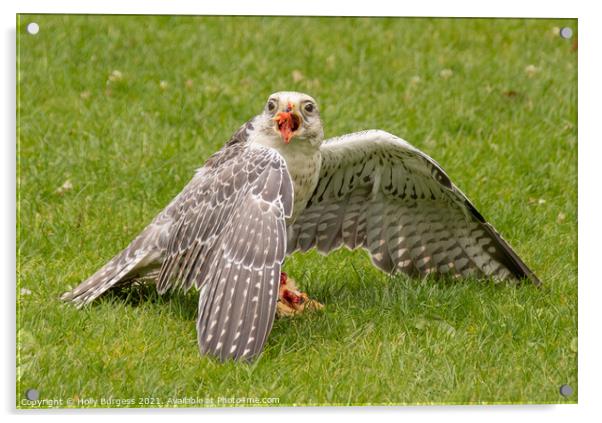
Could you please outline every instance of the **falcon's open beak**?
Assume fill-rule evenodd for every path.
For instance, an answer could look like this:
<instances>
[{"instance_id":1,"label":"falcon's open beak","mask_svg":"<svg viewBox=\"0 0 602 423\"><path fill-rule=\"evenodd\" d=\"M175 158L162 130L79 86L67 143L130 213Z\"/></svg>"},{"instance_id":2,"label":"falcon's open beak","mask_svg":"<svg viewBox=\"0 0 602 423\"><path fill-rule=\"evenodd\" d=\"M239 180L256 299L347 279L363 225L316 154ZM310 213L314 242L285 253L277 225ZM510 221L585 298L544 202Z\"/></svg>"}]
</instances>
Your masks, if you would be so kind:
<instances>
[{"instance_id":1,"label":"falcon's open beak","mask_svg":"<svg viewBox=\"0 0 602 423\"><path fill-rule=\"evenodd\" d=\"M285 143L288 144L293 136L294 136L296 131L301 127L302 119L300 115L294 111L295 105L289 102L285 111L277 113L273 120L277 123L278 129Z\"/></svg>"}]
</instances>

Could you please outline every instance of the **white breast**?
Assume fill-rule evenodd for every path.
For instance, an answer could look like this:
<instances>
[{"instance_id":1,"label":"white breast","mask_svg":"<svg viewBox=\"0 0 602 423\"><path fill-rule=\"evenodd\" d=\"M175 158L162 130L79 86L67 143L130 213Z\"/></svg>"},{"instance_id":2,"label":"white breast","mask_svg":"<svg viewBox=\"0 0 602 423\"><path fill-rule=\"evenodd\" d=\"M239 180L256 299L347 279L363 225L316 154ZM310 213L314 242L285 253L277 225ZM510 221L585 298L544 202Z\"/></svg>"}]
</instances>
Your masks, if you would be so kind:
<instances>
[{"instance_id":1,"label":"white breast","mask_svg":"<svg viewBox=\"0 0 602 423\"><path fill-rule=\"evenodd\" d=\"M292 224L296 219L298 215L302 212L314 191L318 182L320 172L321 160L321 155L319 150L312 152L309 156L285 158L287 165L294 187L294 199L293 214L291 218L287 223Z\"/></svg>"}]
</instances>

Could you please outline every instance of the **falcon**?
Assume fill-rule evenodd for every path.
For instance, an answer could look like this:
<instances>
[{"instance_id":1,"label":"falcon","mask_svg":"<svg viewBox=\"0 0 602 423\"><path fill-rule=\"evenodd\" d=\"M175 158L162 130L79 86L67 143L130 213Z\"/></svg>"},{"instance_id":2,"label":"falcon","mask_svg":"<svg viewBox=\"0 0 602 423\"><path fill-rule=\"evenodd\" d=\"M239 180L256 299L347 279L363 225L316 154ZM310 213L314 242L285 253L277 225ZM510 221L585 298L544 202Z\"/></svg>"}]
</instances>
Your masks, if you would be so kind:
<instances>
[{"instance_id":1,"label":"falcon","mask_svg":"<svg viewBox=\"0 0 602 423\"><path fill-rule=\"evenodd\" d=\"M471 277L495 280L529 280L538 286L541 282L459 189L435 160L400 138L381 130L368 130L325 140L317 102L310 95L294 92L278 92L270 96L262 112L243 125L219 151L211 156L183 189L127 247L86 280L61 298L82 307L113 288L128 286L144 278L154 280L158 292L199 290L197 333L200 352L224 360L251 360L260 354L272 327L276 312L298 311L311 302L281 270L285 257L294 252L315 248L323 254L344 246L352 250L361 247L368 251L375 266L385 272L462 278Z\"/></svg>"}]
</instances>

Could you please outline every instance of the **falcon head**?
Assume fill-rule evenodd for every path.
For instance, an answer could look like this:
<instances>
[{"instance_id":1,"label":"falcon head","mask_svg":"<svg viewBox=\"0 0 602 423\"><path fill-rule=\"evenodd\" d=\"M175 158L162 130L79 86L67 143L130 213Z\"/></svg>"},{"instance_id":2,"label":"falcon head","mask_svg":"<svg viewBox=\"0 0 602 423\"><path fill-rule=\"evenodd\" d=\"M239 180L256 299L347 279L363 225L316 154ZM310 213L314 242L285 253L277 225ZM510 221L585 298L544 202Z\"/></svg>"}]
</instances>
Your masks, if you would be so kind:
<instances>
[{"instance_id":1,"label":"falcon head","mask_svg":"<svg viewBox=\"0 0 602 423\"><path fill-rule=\"evenodd\" d=\"M312 97L304 93L292 92L278 92L271 95L268 99L263 112L259 117L260 124L262 128L263 133L275 139L275 143L285 144L310 143L316 147L320 145L324 136L317 103Z\"/></svg>"}]
</instances>

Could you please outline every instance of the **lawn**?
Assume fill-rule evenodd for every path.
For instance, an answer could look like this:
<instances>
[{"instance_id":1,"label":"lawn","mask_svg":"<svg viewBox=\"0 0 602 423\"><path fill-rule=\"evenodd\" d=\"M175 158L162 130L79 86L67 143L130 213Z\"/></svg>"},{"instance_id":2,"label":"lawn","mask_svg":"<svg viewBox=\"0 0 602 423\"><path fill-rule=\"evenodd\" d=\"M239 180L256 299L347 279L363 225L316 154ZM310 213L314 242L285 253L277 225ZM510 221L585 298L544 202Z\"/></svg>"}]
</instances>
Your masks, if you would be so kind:
<instances>
[{"instance_id":1,"label":"lawn","mask_svg":"<svg viewBox=\"0 0 602 423\"><path fill-rule=\"evenodd\" d=\"M577 44L558 35L558 28L568 26L577 34L577 20L399 19L91 16L21 15L18 19L18 164L17 407L31 407L22 402L26 389L37 388L41 398L100 407L101 401L134 399L134 405L168 406L197 397L219 406L240 398L277 398L277 405L520 403L577 402ZM544 287L499 285L476 280L449 282L386 276L373 268L366 253L341 250L325 258L314 252L292 255L284 268L313 297L326 304L325 311L277 320L261 357L252 364L219 362L199 356L195 328L197 293L160 297L150 289L108 296L81 311L59 301L59 295L89 275L122 248L178 193L193 173L247 119L260 112L270 92L294 89L312 94L320 104L327 137L377 127L401 136L436 159L542 280ZM41 28L37 35L28 34L25 27L34 20ZM558 394L563 383L575 390L567 399Z\"/></svg>"}]
</instances>

